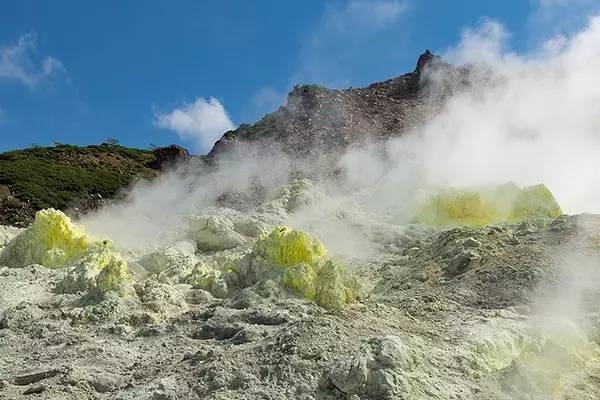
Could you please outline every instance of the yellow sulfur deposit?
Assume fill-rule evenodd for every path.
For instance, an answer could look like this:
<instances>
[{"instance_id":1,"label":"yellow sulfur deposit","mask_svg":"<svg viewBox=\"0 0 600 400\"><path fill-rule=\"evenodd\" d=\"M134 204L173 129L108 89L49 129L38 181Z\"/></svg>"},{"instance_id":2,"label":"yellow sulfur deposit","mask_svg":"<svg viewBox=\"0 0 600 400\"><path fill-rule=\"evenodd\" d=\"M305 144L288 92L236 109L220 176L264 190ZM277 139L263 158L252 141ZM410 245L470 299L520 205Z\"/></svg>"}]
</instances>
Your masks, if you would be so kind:
<instances>
[{"instance_id":1,"label":"yellow sulfur deposit","mask_svg":"<svg viewBox=\"0 0 600 400\"><path fill-rule=\"evenodd\" d=\"M221 271L204 264L205 263L198 263L193 269L186 279L186 283L190 284L198 288L206 290L211 290L217 283L221 278Z\"/></svg>"},{"instance_id":2,"label":"yellow sulfur deposit","mask_svg":"<svg viewBox=\"0 0 600 400\"><path fill-rule=\"evenodd\" d=\"M73 223L67 215L60 211L52 209L37 211L34 223L27 229L7 244L0 256L0 265L6 265L10 267L23 267L33 264L40 264L49 268L70 267L59 287L63 292L75 292L87 290L93 290L103 293L117 289L130 280L130 275L127 264L120 254L111 249L111 244L108 240L98 241L90 239L83 228Z\"/></svg>"},{"instance_id":3,"label":"yellow sulfur deposit","mask_svg":"<svg viewBox=\"0 0 600 400\"><path fill-rule=\"evenodd\" d=\"M22 267L33 264L41 264L49 268L57 268L63 266L66 262L82 255L90 246L90 241L82 228L76 226L63 212L52 209L37 211L34 223L25 231L8 243L0 257L0 264L12 267Z\"/></svg>"},{"instance_id":4,"label":"yellow sulfur deposit","mask_svg":"<svg viewBox=\"0 0 600 400\"><path fill-rule=\"evenodd\" d=\"M446 189L430 196L417 205L414 214L414 221L434 226L465 225L478 226L507 222L518 222L529 218L558 217L562 212L550 190L544 184L522 188L511 183L492 188L477 189Z\"/></svg>"},{"instance_id":5,"label":"yellow sulfur deposit","mask_svg":"<svg viewBox=\"0 0 600 400\"><path fill-rule=\"evenodd\" d=\"M109 249L96 247L91 249L75 261L67 269L62 279L57 286L58 291L64 293L76 293L85 291L96 294L102 294L112 291L122 292L127 283L131 282L131 276L126 262L120 254Z\"/></svg>"},{"instance_id":6,"label":"yellow sulfur deposit","mask_svg":"<svg viewBox=\"0 0 600 400\"><path fill-rule=\"evenodd\" d=\"M237 286L249 286L257 282L270 279L277 281L283 286L293 291L297 294L313 301L325 308L333 309L340 308L349 303L359 300L361 296L361 286L359 281L343 266L327 256L327 251L323 244L318 240L301 231L279 226L270 233L258 239L251 252L231 267L229 273L235 276Z\"/></svg>"},{"instance_id":7,"label":"yellow sulfur deposit","mask_svg":"<svg viewBox=\"0 0 600 400\"><path fill-rule=\"evenodd\" d=\"M321 259L326 256L327 252L323 244L318 240L311 237L302 231L290 229L286 227L278 226L271 233L257 241L254 248L256 252L265 258L282 265L290 265L302 263L314 264Z\"/></svg>"},{"instance_id":8,"label":"yellow sulfur deposit","mask_svg":"<svg viewBox=\"0 0 600 400\"><path fill-rule=\"evenodd\" d=\"M95 289L100 293L105 293L109 291L117 291L127 282L131 279L127 264L120 254L110 250L102 249L101 251L89 253L87 257L88 262L95 266L98 275L95 280Z\"/></svg>"}]
</instances>

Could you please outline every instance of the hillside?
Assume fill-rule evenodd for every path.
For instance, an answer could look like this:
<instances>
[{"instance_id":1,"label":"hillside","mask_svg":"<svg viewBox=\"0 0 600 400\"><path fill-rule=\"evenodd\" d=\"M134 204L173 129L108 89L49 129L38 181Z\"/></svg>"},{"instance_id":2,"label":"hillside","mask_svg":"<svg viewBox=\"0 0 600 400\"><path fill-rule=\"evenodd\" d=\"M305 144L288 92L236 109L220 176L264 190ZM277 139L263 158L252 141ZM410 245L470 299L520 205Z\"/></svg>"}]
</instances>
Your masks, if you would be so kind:
<instances>
[{"instance_id":1,"label":"hillside","mask_svg":"<svg viewBox=\"0 0 600 400\"><path fill-rule=\"evenodd\" d=\"M234 150L240 143L250 143L257 148L272 152L282 152L293 158L304 160L315 158L334 158L350 146L400 135L434 115L450 92L468 83L468 70L452 66L442 61L440 57L427 51L419 57L414 71L382 82L373 83L367 87L336 90L314 85L296 86L289 94L287 104L253 124L242 124L237 129L225 133L208 154L209 161ZM114 198L135 179L155 177L163 164L190 157L186 150L175 145L149 151L106 144L83 147L60 145L53 147L37 147L0 154L0 224L25 226L29 224L37 210L52 207L77 215L95 208L106 199ZM427 73L430 67L444 71L444 80L431 79Z\"/></svg>"},{"instance_id":2,"label":"hillside","mask_svg":"<svg viewBox=\"0 0 600 400\"><path fill-rule=\"evenodd\" d=\"M68 211L75 214L94 208L105 199L114 198L135 179L144 178L151 178L157 175L163 162L168 158L169 149L179 149L178 147L160 148L153 151L128 148L117 145L104 144L81 147L61 144L53 147L35 147L0 154L0 224L22 226L28 225L37 210L51 207Z\"/></svg>"},{"instance_id":3,"label":"hillside","mask_svg":"<svg viewBox=\"0 0 600 400\"><path fill-rule=\"evenodd\" d=\"M239 143L249 143L273 151L281 151L293 157L304 158L335 154L349 146L401 135L434 115L450 93L468 83L468 69L451 66L428 50L419 57L414 71L385 81L374 83L366 87L337 90L315 85L298 85L289 93L286 105L267 115L254 124L242 124L236 129L225 133L209 153L209 157L216 157L235 148ZM438 80L429 76L428 71L432 68L443 71Z\"/></svg>"}]
</instances>

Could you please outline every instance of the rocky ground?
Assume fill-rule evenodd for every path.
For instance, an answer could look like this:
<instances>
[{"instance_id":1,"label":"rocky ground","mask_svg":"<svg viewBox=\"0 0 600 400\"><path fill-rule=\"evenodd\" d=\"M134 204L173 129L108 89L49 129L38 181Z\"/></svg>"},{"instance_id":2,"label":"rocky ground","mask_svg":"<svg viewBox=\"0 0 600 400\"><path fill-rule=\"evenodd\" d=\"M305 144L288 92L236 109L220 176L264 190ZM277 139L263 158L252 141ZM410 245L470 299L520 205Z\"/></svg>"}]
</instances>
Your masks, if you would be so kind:
<instances>
[{"instance_id":1,"label":"rocky ground","mask_svg":"<svg viewBox=\"0 0 600 400\"><path fill-rule=\"evenodd\" d=\"M128 255L129 266L135 277L127 294L110 291L99 297L88 290L62 290L71 267L52 269L39 265L0 267L0 398L91 399L545 399L595 399L600 396L599 295L597 260L600 250L600 217L590 215L568 216L477 228L429 228L357 217L350 222L376 249L366 257L345 257L332 251L363 283L364 293L341 307L323 307L271 279L256 278L245 285L224 281L191 280L197 268L254 253L258 236L280 223L288 223L304 209L315 207L315 196L290 188L253 210L242 213L229 209L215 209L211 215L196 216L187 239L143 257ZM0 245L5 246L21 230L3 228ZM319 229L310 229L310 220L303 227L319 236Z\"/></svg>"}]
</instances>

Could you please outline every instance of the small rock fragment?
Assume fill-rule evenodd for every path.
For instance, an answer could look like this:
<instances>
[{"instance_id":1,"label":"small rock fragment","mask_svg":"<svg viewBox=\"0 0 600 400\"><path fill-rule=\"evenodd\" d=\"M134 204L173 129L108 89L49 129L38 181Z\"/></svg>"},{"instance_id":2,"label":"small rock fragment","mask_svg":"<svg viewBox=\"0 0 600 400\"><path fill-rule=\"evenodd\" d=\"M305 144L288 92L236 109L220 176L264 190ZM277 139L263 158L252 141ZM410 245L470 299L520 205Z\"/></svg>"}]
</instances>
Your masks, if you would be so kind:
<instances>
[{"instance_id":1,"label":"small rock fragment","mask_svg":"<svg viewBox=\"0 0 600 400\"><path fill-rule=\"evenodd\" d=\"M471 249L467 249L455 256L449 261L448 266L448 272L452 274L460 274L464 272L470 268L480 259L479 254L475 251Z\"/></svg>"},{"instance_id":2,"label":"small rock fragment","mask_svg":"<svg viewBox=\"0 0 600 400\"><path fill-rule=\"evenodd\" d=\"M467 248L477 248L481 246L481 242L472 237L469 237L462 242L463 246Z\"/></svg>"},{"instance_id":3,"label":"small rock fragment","mask_svg":"<svg viewBox=\"0 0 600 400\"><path fill-rule=\"evenodd\" d=\"M363 353L361 353L348 360L344 361L333 368L330 373L329 377L334 386L342 392L346 394L353 394L357 392L366 384L369 370L367 364L368 364L367 355Z\"/></svg>"},{"instance_id":4,"label":"small rock fragment","mask_svg":"<svg viewBox=\"0 0 600 400\"><path fill-rule=\"evenodd\" d=\"M405 370L411 369L414 363L410 350L397 336L387 336L382 338L378 338L376 343L376 354L375 358L381 367L388 368L399 368Z\"/></svg>"},{"instance_id":5,"label":"small rock fragment","mask_svg":"<svg viewBox=\"0 0 600 400\"><path fill-rule=\"evenodd\" d=\"M58 374L60 370L56 368L49 369L37 368L22 372L14 377L13 381L17 385L27 385L38 382L42 380L50 378Z\"/></svg>"},{"instance_id":6,"label":"small rock fragment","mask_svg":"<svg viewBox=\"0 0 600 400\"><path fill-rule=\"evenodd\" d=\"M38 394L43 392L46 388L46 386L42 384L38 384L29 387L22 393L25 395L34 394Z\"/></svg>"},{"instance_id":7,"label":"small rock fragment","mask_svg":"<svg viewBox=\"0 0 600 400\"><path fill-rule=\"evenodd\" d=\"M97 392L102 393L112 392L116 390L123 385L123 379L119 375L110 373L98 373L94 375L90 375L88 382Z\"/></svg>"}]
</instances>

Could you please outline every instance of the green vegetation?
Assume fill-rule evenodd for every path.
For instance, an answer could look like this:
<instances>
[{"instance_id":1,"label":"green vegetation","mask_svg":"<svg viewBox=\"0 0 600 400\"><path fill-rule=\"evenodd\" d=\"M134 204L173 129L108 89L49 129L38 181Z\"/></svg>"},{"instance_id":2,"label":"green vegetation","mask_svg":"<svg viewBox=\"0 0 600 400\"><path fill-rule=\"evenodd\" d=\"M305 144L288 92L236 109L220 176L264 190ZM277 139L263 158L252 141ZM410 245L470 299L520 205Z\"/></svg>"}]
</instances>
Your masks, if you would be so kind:
<instances>
[{"instance_id":1,"label":"green vegetation","mask_svg":"<svg viewBox=\"0 0 600 400\"><path fill-rule=\"evenodd\" d=\"M64 209L78 200L86 199L91 195L99 195L106 198L112 197L121 189L127 186L135 176L151 177L156 172L146 166L156 159L151 151L127 148L119 145L106 143L101 145L82 147L60 144L53 147L33 147L23 150L0 153L0 185L7 185L14 196L36 209L51 208Z\"/></svg>"}]
</instances>

